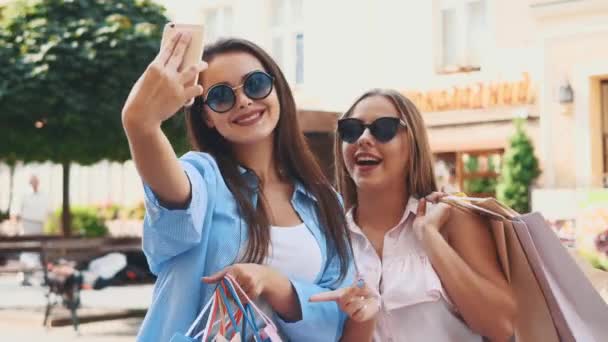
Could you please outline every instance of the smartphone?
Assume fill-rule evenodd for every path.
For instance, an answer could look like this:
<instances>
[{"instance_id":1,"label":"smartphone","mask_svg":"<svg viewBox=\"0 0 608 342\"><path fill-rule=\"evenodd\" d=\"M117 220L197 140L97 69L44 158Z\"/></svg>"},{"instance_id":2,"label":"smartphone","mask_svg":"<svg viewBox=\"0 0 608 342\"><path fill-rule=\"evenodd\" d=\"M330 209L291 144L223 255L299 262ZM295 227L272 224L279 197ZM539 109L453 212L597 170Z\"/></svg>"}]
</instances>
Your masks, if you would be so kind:
<instances>
[{"instance_id":1,"label":"smartphone","mask_svg":"<svg viewBox=\"0 0 608 342\"><path fill-rule=\"evenodd\" d=\"M161 49L165 47L177 33L190 33L192 38L185 52L182 63L179 69L183 70L202 61L203 50L204 48L205 30L203 25L185 24L179 24L170 22L165 25L163 32L161 43ZM198 80L198 74L191 84L194 85ZM192 104L193 100L191 100L187 105Z\"/></svg>"}]
</instances>

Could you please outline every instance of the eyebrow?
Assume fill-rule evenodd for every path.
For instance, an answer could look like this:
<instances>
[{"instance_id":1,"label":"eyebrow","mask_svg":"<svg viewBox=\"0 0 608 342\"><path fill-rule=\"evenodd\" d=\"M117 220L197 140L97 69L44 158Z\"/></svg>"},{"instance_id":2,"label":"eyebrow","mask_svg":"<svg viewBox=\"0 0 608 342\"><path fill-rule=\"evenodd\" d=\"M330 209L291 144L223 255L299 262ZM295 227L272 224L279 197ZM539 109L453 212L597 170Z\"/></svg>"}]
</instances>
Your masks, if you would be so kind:
<instances>
[{"instance_id":1,"label":"eyebrow","mask_svg":"<svg viewBox=\"0 0 608 342\"><path fill-rule=\"evenodd\" d=\"M261 69L255 69L243 75L240 80L239 82L242 86L242 84L246 78L252 74L252 73L260 71L265 72L267 72ZM229 82L225 81L223 82L218 82L214 83L209 87L213 87L213 86L222 84L227 85L231 87L237 87Z\"/></svg>"},{"instance_id":2,"label":"eyebrow","mask_svg":"<svg viewBox=\"0 0 608 342\"><path fill-rule=\"evenodd\" d=\"M241 82L244 82L245 79L252 74L259 71L263 71L259 69L254 69L256 70L253 70L249 72L241 77Z\"/></svg>"}]
</instances>

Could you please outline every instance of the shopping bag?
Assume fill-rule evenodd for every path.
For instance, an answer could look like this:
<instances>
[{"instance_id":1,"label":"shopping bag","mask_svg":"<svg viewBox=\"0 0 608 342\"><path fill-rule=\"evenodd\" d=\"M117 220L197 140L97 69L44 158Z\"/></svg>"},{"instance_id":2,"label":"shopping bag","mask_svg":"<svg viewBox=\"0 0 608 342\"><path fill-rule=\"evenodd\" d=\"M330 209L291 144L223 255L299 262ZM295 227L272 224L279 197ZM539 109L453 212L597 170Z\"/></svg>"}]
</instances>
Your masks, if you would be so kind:
<instances>
[{"instance_id":1,"label":"shopping bag","mask_svg":"<svg viewBox=\"0 0 608 342\"><path fill-rule=\"evenodd\" d=\"M536 341L603 341L608 339L608 307L543 218L541 214L537 213L522 215L493 198L477 198L448 196L440 200L457 208L486 218L495 242L499 260L506 278L513 290L518 306L518 313L515 326L515 337L517 341L529 342Z\"/></svg>"}]
</instances>

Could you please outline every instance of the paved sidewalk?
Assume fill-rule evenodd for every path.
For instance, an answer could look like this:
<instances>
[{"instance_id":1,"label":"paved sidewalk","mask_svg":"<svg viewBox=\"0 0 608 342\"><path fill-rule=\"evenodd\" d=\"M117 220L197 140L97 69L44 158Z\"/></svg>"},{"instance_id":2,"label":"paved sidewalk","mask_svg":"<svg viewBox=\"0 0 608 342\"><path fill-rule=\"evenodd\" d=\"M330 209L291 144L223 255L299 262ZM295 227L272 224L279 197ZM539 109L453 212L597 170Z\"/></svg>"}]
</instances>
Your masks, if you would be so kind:
<instances>
[{"instance_id":1,"label":"paved sidewalk","mask_svg":"<svg viewBox=\"0 0 608 342\"><path fill-rule=\"evenodd\" d=\"M19 311L6 312L3 309L0 313L0 340L5 341L34 341L67 342L75 341L82 342L108 342L112 341L119 342L134 341L138 330L141 323L141 319L129 319L103 322L89 323L81 325L79 333L76 333L71 326L63 327L44 328L41 323L42 311L33 319L31 312L17 312Z\"/></svg>"},{"instance_id":2,"label":"paved sidewalk","mask_svg":"<svg viewBox=\"0 0 608 342\"><path fill-rule=\"evenodd\" d=\"M81 324L78 335L71 326L46 328L42 326L46 301L44 289L38 286L26 287L20 286L16 277L12 276L0 276L0 341L90 341L94 342L99 341L134 341L142 319L136 318ZM149 305L152 292L152 285L141 285L143 286L112 287L97 291L88 290L81 292L82 305L82 311L91 310L99 310L144 309ZM58 313L61 309L56 309Z\"/></svg>"}]
</instances>

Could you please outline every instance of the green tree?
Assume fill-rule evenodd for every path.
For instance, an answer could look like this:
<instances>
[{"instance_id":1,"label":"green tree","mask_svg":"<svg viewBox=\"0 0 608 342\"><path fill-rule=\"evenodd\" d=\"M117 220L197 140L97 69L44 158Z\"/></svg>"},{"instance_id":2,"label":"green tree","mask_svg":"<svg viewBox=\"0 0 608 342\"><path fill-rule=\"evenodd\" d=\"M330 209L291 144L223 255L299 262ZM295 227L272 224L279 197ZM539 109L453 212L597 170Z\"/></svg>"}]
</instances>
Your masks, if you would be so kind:
<instances>
[{"instance_id":1,"label":"green tree","mask_svg":"<svg viewBox=\"0 0 608 342\"><path fill-rule=\"evenodd\" d=\"M163 27L167 20L162 7L148 0L40 0L13 2L1 12L0 43L0 133L2 140L0 147L0 160L11 157L24 161L52 161L63 165L63 208L62 225L64 234L70 235L69 185L70 165L75 162L86 166L103 159L123 161L129 158L128 144L121 124L120 111L131 87L158 51ZM179 150L183 150L185 139L182 120L178 118L167 122L165 127L168 135L178 139Z\"/></svg>"},{"instance_id":2,"label":"green tree","mask_svg":"<svg viewBox=\"0 0 608 342\"><path fill-rule=\"evenodd\" d=\"M540 174L540 170L538 165L538 161L534 153L534 148L524 129L524 122L521 118L514 121L516 132L510 139L510 147L506 152L504 156L501 177L497 189L497 198L504 203L521 213L529 212L530 208L529 197L529 190L531 185Z\"/></svg>"}]
</instances>

